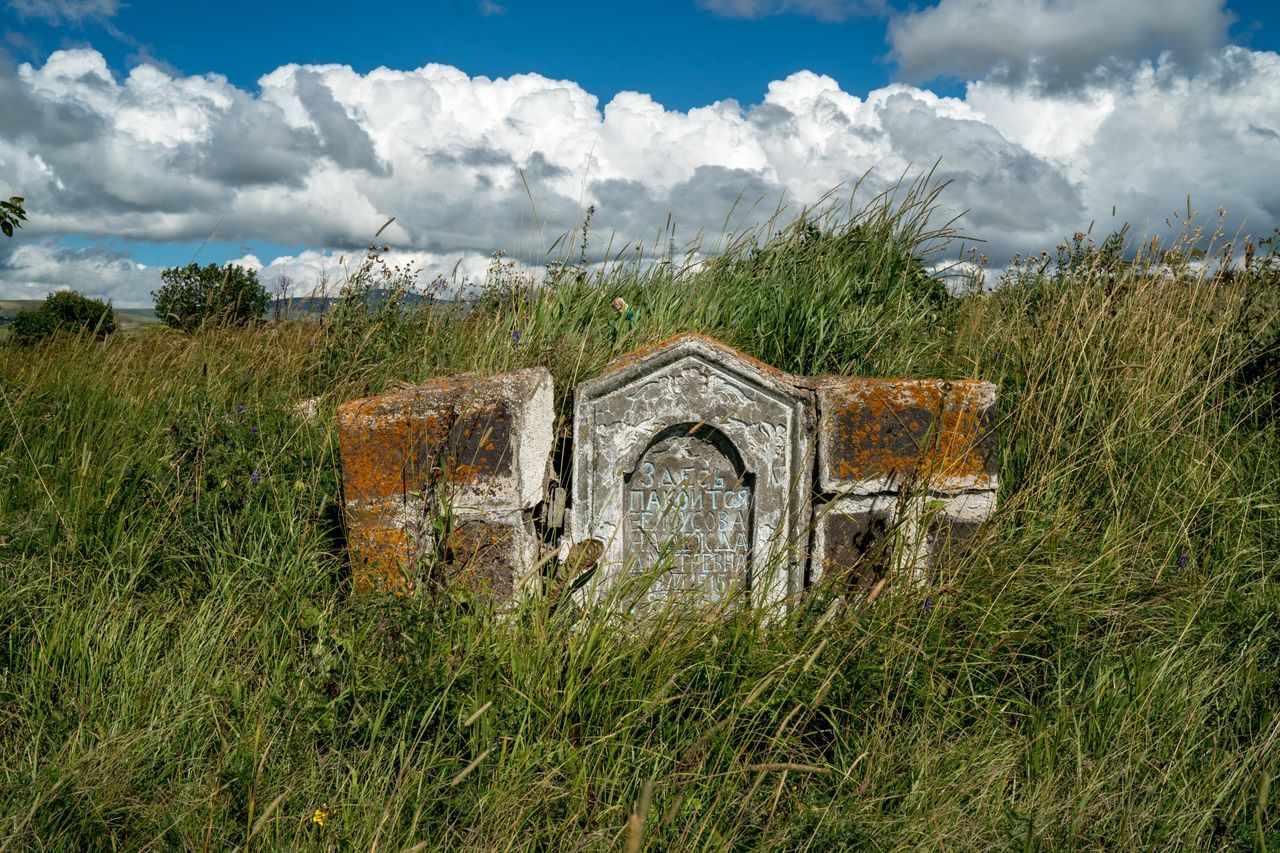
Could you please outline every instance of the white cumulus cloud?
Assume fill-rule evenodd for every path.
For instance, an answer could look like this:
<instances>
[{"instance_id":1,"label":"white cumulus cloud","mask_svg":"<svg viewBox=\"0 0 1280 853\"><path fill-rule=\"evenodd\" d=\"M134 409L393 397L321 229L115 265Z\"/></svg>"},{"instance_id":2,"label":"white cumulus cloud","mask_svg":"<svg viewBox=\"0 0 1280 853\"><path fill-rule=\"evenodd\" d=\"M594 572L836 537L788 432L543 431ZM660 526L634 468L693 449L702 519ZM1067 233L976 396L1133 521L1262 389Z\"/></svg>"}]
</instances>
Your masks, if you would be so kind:
<instances>
[{"instance_id":1,"label":"white cumulus cloud","mask_svg":"<svg viewBox=\"0 0 1280 853\"><path fill-rule=\"evenodd\" d=\"M182 76L143 64L119 78L93 50L58 51L40 65L0 66L0 171L6 191L26 196L30 220L13 240L0 241L0 297L31 296L55 281L129 304L146 303L159 273L113 253L57 248L60 237L117 238L128 242L259 242L308 247L283 259L255 260L268 287L283 273L303 292L340 257L357 258L381 224L396 217L379 239L422 264L426 278L461 267L476 281L495 249L536 266L561 234L576 232L587 206L595 205L588 259L597 261L606 246L655 245L670 216L678 248L701 234L710 245L732 230L769 215L780 202L792 213L870 172L860 191L868 196L900 177L931 168L951 184L942 197L950 211L966 210L963 231L988 240L992 259L1048 247L1094 220L1108 220L1112 204L1138 230L1156 226L1190 194L1203 211L1221 204L1253 233L1268 233L1280 220L1280 55L1231 47L1210 51L1195 68L1172 60L1138 62L1125 75L1098 77L1075 89L1049 91L1031 81L1002 78L971 83L962 99L899 83L866 93L848 92L830 77L801 71L770 84L757 105L723 101L687 111L669 109L643 93L623 92L604 104L576 83L529 73L491 80L441 65L360 73L341 65L285 65L264 76L251 92L218 75Z\"/></svg>"}]
</instances>

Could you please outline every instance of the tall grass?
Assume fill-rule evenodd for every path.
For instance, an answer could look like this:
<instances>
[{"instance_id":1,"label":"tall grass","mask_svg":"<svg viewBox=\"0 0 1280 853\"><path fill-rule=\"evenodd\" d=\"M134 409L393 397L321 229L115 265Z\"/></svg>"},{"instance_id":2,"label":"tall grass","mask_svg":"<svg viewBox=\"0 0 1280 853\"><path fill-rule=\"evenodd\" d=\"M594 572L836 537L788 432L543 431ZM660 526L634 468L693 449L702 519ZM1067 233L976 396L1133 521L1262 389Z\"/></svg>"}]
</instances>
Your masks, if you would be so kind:
<instances>
[{"instance_id":1,"label":"tall grass","mask_svg":"<svg viewBox=\"0 0 1280 853\"><path fill-rule=\"evenodd\" d=\"M33 351L5 350L0 387L0 849L189 848L547 849L1279 847L1280 811L1269 780L1280 771L1280 588L1280 443L1262 391L1238 378L1277 318L1240 322L1264 281L1257 276L1167 275L1102 257L994 291L952 300L922 273L937 235L925 230L934 190L924 185L845 215L742 241L697 269L615 264L534 290L500 267L485 302L465 314L352 300L323 326L295 323L248 330L56 341ZM445 372L550 366L564 417L572 388L619 353L684 330L706 331L792 372L985 378L1000 386L1002 507L974 550L942 559L925 589L891 585L873 604L818 587L781 622L763 626L753 614L650 619L624 627L533 599L507 619L459 593L432 599L352 598L342 545L333 408L344 399ZM296 401L318 394L320 417L295 417ZM636 310L633 322L618 321L609 304L620 295Z\"/></svg>"}]
</instances>

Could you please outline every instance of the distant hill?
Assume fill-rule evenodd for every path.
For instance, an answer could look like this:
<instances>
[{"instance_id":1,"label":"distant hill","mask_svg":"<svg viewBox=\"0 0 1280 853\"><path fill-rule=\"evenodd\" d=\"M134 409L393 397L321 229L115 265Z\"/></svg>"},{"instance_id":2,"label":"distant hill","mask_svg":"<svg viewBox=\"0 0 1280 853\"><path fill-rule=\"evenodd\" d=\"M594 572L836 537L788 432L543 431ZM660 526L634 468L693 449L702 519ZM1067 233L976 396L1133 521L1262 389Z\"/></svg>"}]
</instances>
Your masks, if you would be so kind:
<instances>
[{"instance_id":1,"label":"distant hill","mask_svg":"<svg viewBox=\"0 0 1280 853\"><path fill-rule=\"evenodd\" d=\"M339 299L335 297L301 296L273 300L268 304L267 320L322 318ZM114 308L117 324L125 331L161 322L152 308ZM17 300L0 300L0 328L12 324L19 312L35 310L43 303L44 299L21 299ZM425 301L442 310L468 306L466 302L436 301L419 294L410 294L405 297L405 304L416 305ZM368 295L369 304L376 305L380 300L382 291L375 291Z\"/></svg>"},{"instance_id":2,"label":"distant hill","mask_svg":"<svg viewBox=\"0 0 1280 853\"><path fill-rule=\"evenodd\" d=\"M159 322L152 308L113 308L118 326L125 330L135 329L141 326ZM19 312L37 310L43 303L44 299L25 299L23 300L0 300L0 327L9 325L13 322Z\"/></svg>"}]
</instances>

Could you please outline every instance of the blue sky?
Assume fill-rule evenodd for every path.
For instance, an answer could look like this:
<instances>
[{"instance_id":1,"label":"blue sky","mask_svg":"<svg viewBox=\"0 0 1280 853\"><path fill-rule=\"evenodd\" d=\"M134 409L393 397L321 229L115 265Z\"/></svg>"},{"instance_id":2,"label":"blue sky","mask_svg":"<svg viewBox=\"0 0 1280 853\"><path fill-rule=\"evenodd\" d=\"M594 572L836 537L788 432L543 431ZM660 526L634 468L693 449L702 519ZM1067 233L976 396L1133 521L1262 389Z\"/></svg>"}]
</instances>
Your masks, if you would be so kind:
<instances>
[{"instance_id":1,"label":"blue sky","mask_svg":"<svg viewBox=\"0 0 1280 853\"><path fill-rule=\"evenodd\" d=\"M305 4L246 2L171 4L129 3L106 22L89 18L68 26L29 16L15 29L32 43L9 51L22 58L37 59L60 46L89 45L101 50L113 67L123 69L145 57L161 60L186 74L220 73L244 89L284 62L348 64L361 73L382 66L407 69L433 62L453 65L475 76L504 77L529 71L575 81L605 101L622 90L645 92L670 108L683 110L727 98L757 102L768 83L802 69L830 75L855 92L882 86L894 79L885 41L885 15L869 14L831 21L793 12L755 20L718 14L691 2L659 2L642 4L566 2L549 3L505 2L500 13L491 5L461 0L430 3L377 3L364 8L345 2L323 1Z\"/></svg>"},{"instance_id":2,"label":"blue sky","mask_svg":"<svg viewBox=\"0 0 1280 853\"><path fill-rule=\"evenodd\" d=\"M220 3L159 3L134 0L109 17L55 18L55 23L32 13L6 26L6 48L18 60L38 61L56 48L87 45L102 52L112 67L121 71L141 61L160 61L186 74L220 73L240 88L251 89L260 77L284 63L348 65L363 73L379 66L407 69L434 62L453 65L474 76L502 77L529 72L573 80L605 102L623 90L646 92L669 108L685 110L730 97L748 104L759 101L768 83L803 69L835 78L847 92L865 92L898 79L885 31L896 4L829 4L855 6L847 17L820 16L798 9L750 18L687 0L659 0L649 3L554 2L381 2L365 7L329 0L298 4L230 0ZM1280 18L1267 0L1227 4L1236 19L1229 28L1232 43L1270 51L1280 47ZM954 76L924 81L938 94L961 94L964 82Z\"/></svg>"},{"instance_id":3,"label":"blue sky","mask_svg":"<svg viewBox=\"0 0 1280 853\"><path fill-rule=\"evenodd\" d=\"M639 4L533 3L458 0L436 3L121 3L116 0L0 0L0 193L26 195L31 220L15 240L0 242L0 298L35 298L56 287L73 286L125 305L145 304L163 265L239 259L269 281L285 274L301 288L351 253L391 214L393 248L426 268L482 271L489 252L500 248L535 265L556 234L572 230L588 203L601 210L595 225L623 242L648 240L671 214L687 236L714 237L740 194L770 209L779 198L797 210L871 169L868 191L937 160L953 185L947 196L997 265L1016 251L1039 251L1117 209L1138 231L1155 229L1189 192L1205 212L1224 205L1227 227L1265 234L1280 221L1280 30L1266 4L1207 0L953 0L909 6L870 0L709 0Z\"/></svg>"}]
</instances>

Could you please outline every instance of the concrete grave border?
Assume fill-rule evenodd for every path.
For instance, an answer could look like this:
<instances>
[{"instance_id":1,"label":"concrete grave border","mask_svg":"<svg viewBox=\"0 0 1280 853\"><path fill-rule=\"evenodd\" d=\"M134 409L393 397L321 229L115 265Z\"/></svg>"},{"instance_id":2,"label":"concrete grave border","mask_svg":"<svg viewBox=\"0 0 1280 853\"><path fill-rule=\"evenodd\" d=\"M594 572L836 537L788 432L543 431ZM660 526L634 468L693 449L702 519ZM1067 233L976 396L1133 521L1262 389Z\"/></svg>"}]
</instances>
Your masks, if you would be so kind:
<instances>
[{"instance_id":1,"label":"concrete grave border","mask_svg":"<svg viewBox=\"0 0 1280 853\"><path fill-rule=\"evenodd\" d=\"M564 483L553 488L554 412L552 378L542 366L493 376L442 377L382 396L350 401L337 408L346 515L356 591L414 592L423 586L413 572L427 554L449 583L463 583L507 603L540 586L538 570L560 553L564 565L548 579L558 597L570 571L592 570L575 595L580 606L597 606L638 561L626 552L626 529L663 532L663 520L646 529L625 518L623 493L641 461L673 438L715 448L752 492L747 526L749 552L727 547L722 517L715 544L693 549L702 566L683 570L710 581L717 592L697 594L705 602L726 594L718 582L745 564L751 604L769 609L782 605L835 570L850 589L882 573L918 582L941 552L966 546L996 508L998 480L994 384L971 380L882 379L838 376L799 377L783 372L709 337L687 333L620 357L574 389L572 439L557 473L569 482L567 516ZM431 522L442 514L454 520L447 539L436 543ZM696 469L666 467L685 479ZM707 491L713 509L718 486Z\"/></svg>"}]
</instances>

